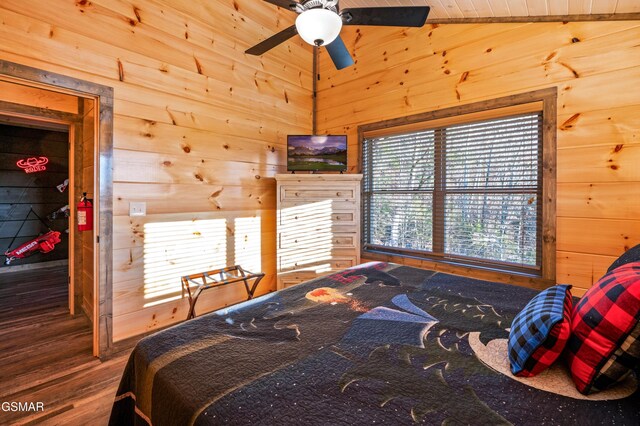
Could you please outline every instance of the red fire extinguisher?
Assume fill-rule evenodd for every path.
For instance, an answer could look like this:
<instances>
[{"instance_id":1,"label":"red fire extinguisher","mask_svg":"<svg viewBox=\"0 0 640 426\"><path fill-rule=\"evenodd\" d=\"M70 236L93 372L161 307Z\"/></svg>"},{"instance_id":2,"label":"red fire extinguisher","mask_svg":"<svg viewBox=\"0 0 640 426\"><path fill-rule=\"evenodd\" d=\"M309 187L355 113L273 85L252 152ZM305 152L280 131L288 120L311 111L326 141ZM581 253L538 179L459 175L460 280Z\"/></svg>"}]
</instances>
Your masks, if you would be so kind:
<instances>
[{"instance_id":1,"label":"red fire extinguisher","mask_svg":"<svg viewBox=\"0 0 640 426\"><path fill-rule=\"evenodd\" d=\"M89 231L93 230L93 206L90 199L86 198L86 191L82 197L80 201L77 205L77 219L78 231Z\"/></svg>"}]
</instances>

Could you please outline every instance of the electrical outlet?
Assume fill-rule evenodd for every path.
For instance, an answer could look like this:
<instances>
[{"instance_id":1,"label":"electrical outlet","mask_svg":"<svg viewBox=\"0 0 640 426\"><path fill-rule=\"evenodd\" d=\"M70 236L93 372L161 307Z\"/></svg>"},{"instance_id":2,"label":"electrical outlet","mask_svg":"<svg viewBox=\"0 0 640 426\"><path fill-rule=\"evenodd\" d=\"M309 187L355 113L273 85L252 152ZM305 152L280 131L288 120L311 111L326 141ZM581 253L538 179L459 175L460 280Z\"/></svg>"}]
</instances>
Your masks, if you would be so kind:
<instances>
[{"instance_id":1,"label":"electrical outlet","mask_svg":"<svg viewBox=\"0 0 640 426\"><path fill-rule=\"evenodd\" d=\"M132 216L146 216L146 202L130 202L130 210L129 215Z\"/></svg>"}]
</instances>

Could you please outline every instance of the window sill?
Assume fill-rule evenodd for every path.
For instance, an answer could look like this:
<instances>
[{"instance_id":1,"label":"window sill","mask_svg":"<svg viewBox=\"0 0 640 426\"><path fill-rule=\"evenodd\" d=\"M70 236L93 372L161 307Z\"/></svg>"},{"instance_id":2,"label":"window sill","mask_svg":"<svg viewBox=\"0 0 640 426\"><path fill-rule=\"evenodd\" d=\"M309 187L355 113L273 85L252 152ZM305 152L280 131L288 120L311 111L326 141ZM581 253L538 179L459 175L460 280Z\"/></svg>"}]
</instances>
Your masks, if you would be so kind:
<instances>
[{"instance_id":1,"label":"window sill","mask_svg":"<svg viewBox=\"0 0 640 426\"><path fill-rule=\"evenodd\" d=\"M388 262L446 273L490 281L517 285L541 290L556 284L555 280L548 280L544 279L538 274L505 270L493 267L474 265L448 260L439 260L417 256L394 254L371 250L365 251L363 250L361 254L362 261L383 261Z\"/></svg>"}]
</instances>

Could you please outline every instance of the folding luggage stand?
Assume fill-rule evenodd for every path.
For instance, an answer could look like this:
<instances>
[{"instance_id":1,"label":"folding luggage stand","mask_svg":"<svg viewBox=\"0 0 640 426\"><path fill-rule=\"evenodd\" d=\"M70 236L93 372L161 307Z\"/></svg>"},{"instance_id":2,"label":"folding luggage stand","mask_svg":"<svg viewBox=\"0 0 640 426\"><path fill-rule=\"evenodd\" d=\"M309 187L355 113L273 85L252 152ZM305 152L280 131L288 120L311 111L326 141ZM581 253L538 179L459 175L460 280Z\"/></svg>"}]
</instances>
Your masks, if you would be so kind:
<instances>
[{"instance_id":1,"label":"folding luggage stand","mask_svg":"<svg viewBox=\"0 0 640 426\"><path fill-rule=\"evenodd\" d=\"M188 320L195 317L195 305L202 291L211 288L218 287L243 281L247 294L247 300L252 299L258 284L264 276L264 273L253 273L244 269L239 265L228 267L205 272L198 273L181 277L183 298L186 290L188 296L190 307L189 312L186 319ZM197 286L192 295L190 284ZM249 287L249 280L254 280L253 285Z\"/></svg>"}]
</instances>

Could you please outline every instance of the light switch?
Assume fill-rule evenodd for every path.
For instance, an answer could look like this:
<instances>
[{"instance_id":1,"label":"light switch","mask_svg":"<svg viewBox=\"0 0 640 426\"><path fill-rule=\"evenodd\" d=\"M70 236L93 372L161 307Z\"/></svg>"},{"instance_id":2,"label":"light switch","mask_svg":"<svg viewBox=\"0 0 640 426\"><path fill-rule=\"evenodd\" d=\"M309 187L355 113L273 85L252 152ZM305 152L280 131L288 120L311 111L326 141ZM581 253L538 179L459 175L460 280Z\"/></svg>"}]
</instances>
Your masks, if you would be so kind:
<instances>
[{"instance_id":1,"label":"light switch","mask_svg":"<svg viewBox=\"0 0 640 426\"><path fill-rule=\"evenodd\" d=\"M130 210L129 215L132 216L146 216L146 202L130 202Z\"/></svg>"}]
</instances>

